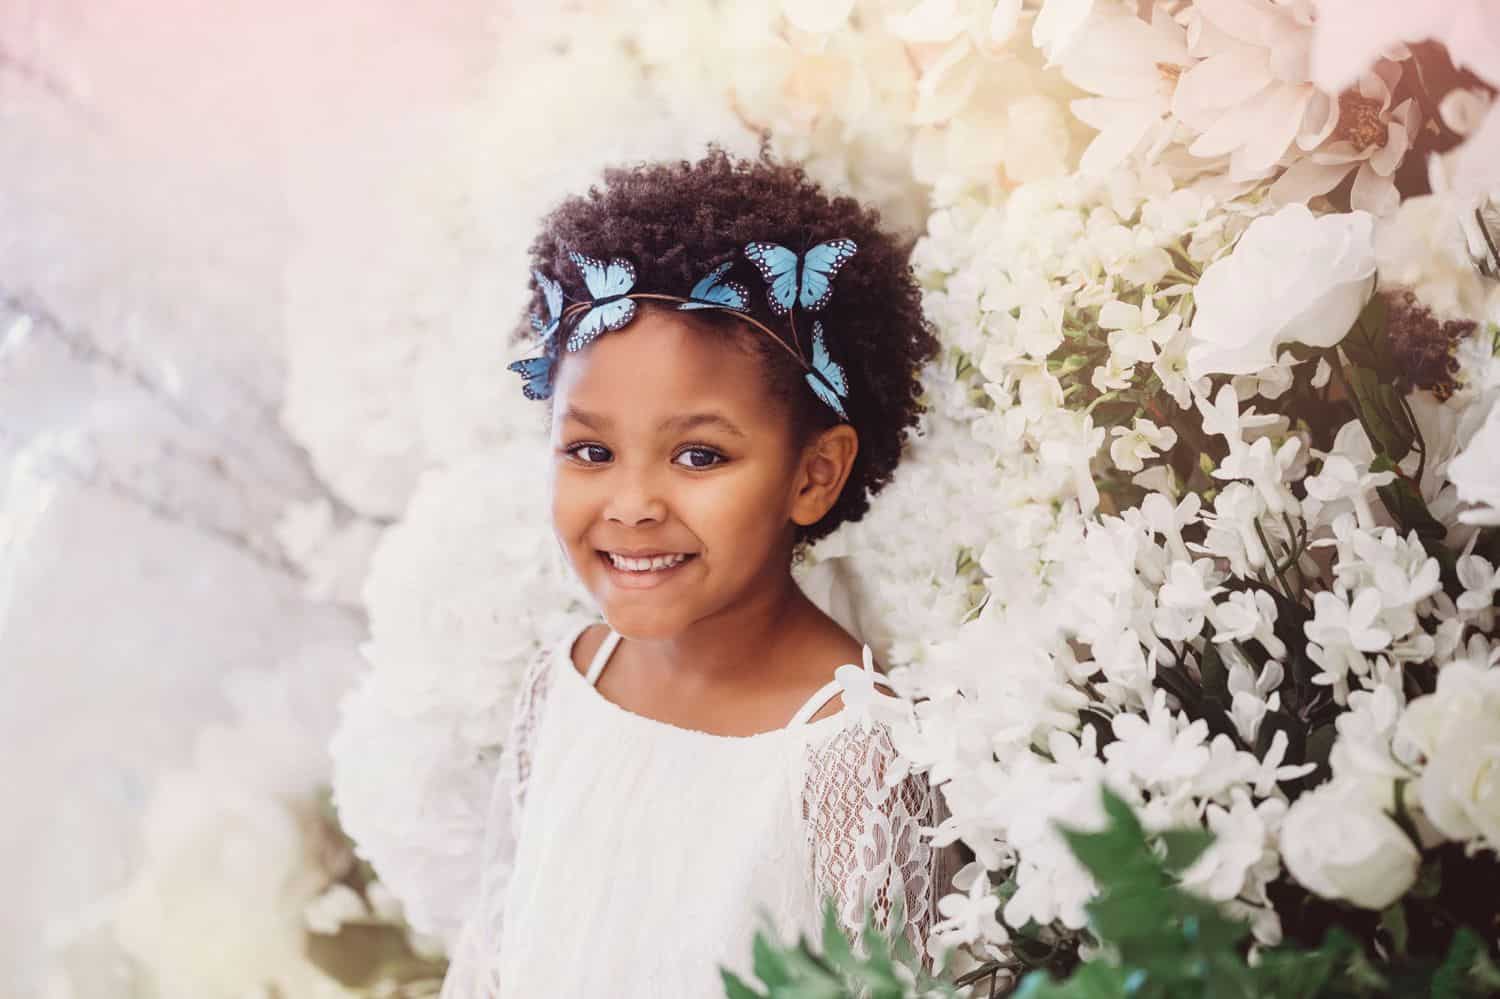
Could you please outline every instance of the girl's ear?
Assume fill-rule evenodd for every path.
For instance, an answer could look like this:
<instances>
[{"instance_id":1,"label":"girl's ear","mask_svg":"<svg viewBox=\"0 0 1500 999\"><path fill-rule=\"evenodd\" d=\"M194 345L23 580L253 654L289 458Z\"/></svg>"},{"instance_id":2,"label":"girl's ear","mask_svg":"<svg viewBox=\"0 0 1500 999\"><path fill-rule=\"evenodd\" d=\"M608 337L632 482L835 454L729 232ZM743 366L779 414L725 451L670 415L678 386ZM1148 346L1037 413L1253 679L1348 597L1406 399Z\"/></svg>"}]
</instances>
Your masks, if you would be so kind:
<instances>
[{"instance_id":1,"label":"girl's ear","mask_svg":"<svg viewBox=\"0 0 1500 999\"><path fill-rule=\"evenodd\" d=\"M852 470L852 465L858 450L858 434L849 423L841 423L824 431L804 449L797 474L790 517L799 526L808 526L820 520L836 502Z\"/></svg>"}]
</instances>

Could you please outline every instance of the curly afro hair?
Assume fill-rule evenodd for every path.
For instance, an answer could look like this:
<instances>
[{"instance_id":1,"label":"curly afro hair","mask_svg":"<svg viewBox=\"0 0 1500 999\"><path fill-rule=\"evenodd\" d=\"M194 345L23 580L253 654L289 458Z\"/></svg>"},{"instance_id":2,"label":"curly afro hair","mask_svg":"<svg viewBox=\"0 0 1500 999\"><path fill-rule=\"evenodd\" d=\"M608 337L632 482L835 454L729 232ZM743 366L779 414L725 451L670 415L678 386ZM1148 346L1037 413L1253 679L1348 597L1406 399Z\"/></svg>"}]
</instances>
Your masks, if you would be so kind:
<instances>
[{"instance_id":1,"label":"curly afro hair","mask_svg":"<svg viewBox=\"0 0 1500 999\"><path fill-rule=\"evenodd\" d=\"M888 484L900 459L906 427L915 425L921 412L919 369L940 350L937 336L921 311L920 292L908 262L911 245L880 229L879 213L848 197L828 197L798 165L775 162L763 143L757 160L739 159L713 144L699 161L665 161L608 168L586 194L568 197L544 217L530 249L533 269L561 283L566 303L591 297L567 254L572 249L601 260L626 257L637 267L633 291L686 296L698 280L725 261L737 261L726 277L739 280L750 292L750 314L791 343L793 334L787 317L770 312L764 280L741 251L752 240L778 243L800 252L824 240L851 237L859 248L834 278L832 298L819 313L830 356L844 368L849 385L844 407L860 441L857 456L839 499L817 523L796 528L794 541L798 549L812 544L845 523L862 519L872 497ZM806 384L805 371L783 346L769 343L765 333L719 309L684 311L701 329L728 336L763 362L768 396L786 407L794 446L801 447L840 419ZM795 315L802 356L811 357L811 317L798 307ZM547 346L555 378L565 334L561 331ZM536 287L530 312L547 315L542 290ZM535 337L528 320L523 317L516 338ZM638 308L659 303L641 299Z\"/></svg>"}]
</instances>

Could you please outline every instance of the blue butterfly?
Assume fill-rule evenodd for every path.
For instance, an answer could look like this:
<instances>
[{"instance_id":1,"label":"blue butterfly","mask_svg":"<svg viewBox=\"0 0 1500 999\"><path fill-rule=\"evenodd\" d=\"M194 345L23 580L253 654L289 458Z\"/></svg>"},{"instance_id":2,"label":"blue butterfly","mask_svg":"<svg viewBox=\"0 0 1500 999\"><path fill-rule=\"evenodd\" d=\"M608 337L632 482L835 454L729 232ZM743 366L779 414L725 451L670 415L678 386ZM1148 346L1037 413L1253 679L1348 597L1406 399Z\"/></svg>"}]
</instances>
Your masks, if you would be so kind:
<instances>
[{"instance_id":1,"label":"blue butterfly","mask_svg":"<svg viewBox=\"0 0 1500 999\"><path fill-rule=\"evenodd\" d=\"M545 322L534 312L530 318L533 329L539 334L544 344L548 342L555 333L561 320L563 295L561 285L533 269L533 276L543 291L549 319Z\"/></svg>"},{"instance_id":2,"label":"blue butterfly","mask_svg":"<svg viewBox=\"0 0 1500 999\"><path fill-rule=\"evenodd\" d=\"M778 315L785 315L795 304L808 311L821 310L831 297L831 282L845 262L853 256L858 248L853 240L841 238L817 244L800 257L793 251L778 244L766 242L751 242L745 246L744 253L755 264L770 287L769 302L771 309Z\"/></svg>"},{"instance_id":3,"label":"blue butterfly","mask_svg":"<svg viewBox=\"0 0 1500 999\"><path fill-rule=\"evenodd\" d=\"M552 390L550 383L551 359L546 356L522 359L507 365L508 370L515 371L523 377L523 393L529 400L542 400L550 397Z\"/></svg>"},{"instance_id":4,"label":"blue butterfly","mask_svg":"<svg viewBox=\"0 0 1500 999\"><path fill-rule=\"evenodd\" d=\"M732 265L734 261L727 261L706 276L694 286L689 296L693 301L681 303L678 310L691 310L722 306L742 311L747 310L748 290L738 281L719 281Z\"/></svg>"},{"instance_id":5,"label":"blue butterfly","mask_svg":"<svg viewBox=\"0 0 1500 999\"><path fill-rule=\"evenodd\" d=\"M821 321L815 320L813 324L813 371L806 373L805 378L818 396L842 417L849 419L838 397L848 398L848 385L844 370L841 365L831 359L824 339Z\"/></svg>"},{"instance_id":6,"label":"blue butterfly","mask_svg":"<svg viewBox=\"0 0 1500 999\"><path fill-rule=\"evenodd\" d=\"M617 330L628 324L635 315L636 304L633 299L622 297L630 291L636 279L636 269L628 259L612 258L607 265L599 260L570 250L569 257L582 274L594 304L575 325L566 345L567 351L576 351L585 346L602 333Z\"/></svg>"}]
</instances>

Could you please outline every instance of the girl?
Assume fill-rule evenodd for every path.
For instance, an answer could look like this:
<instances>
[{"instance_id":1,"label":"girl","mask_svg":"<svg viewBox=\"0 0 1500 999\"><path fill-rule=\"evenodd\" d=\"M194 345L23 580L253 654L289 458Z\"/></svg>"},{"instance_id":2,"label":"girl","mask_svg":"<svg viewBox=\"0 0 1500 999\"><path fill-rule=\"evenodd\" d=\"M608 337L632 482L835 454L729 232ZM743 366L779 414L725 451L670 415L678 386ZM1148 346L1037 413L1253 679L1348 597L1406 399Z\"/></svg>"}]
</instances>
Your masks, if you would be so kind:
<instances>
[{"instance_id":1,"label":"girl","mask_svg":"<svg viewBox=\"0 0 1500 999\"><path fill-rule=\"evenodd\" d=\"M736 160L715 147L702 159L605 171L603 184L553 210L531 247L540 356L513 364L527 397L545 402L554 453L549 471L554 533L571 567L597 603L603 621L582 622L528 668L500 765L486 827L483 877L442 988L442 998L584 996L722 997L721 966L752 981L750 945L763 913L773 916L784 941L820 937L823 898L835 900L844 930L855 941L869 905L885 921L897 896L908 914L902 931L921 954L947 879L937 872L939 852L919 834L940 821L939 803L924 774L885 780L895 751L886 726L842 701L843 679L881 683L866 649L801 593L789 570L806 546L863 514L898 464L904 432L919 416L917 371L938 349L906 261L906 248L879 229L878 215L847 198L829 199L795 166ZM875 708L897 699L866 689ZM863 659L868 673L833 673Z\"/></svg>"}]
</instances>

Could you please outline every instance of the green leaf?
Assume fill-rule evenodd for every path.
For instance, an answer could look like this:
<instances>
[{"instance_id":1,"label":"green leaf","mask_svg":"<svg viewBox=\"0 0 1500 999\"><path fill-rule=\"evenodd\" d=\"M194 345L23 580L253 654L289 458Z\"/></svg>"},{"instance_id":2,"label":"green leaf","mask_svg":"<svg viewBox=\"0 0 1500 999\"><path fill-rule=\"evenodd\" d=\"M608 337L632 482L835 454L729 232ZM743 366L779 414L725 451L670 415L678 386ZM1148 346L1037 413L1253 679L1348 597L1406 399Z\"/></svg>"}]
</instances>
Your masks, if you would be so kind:
<instances>
[{"instance_id":1,"label":"green leaf","mask_svg":"<svg viewBox=\"0 0 1500 999\"><path fill-rule=\"evenodd\" d=\"M1227 708L1233 702L1228 687L1228 672L1217 645L1207 641L1199 658L1198 666L1204 690L1214 701Z\"/></svg>"},{"instance_id":2,"label":"green leaf","mask_svg":"<svg viewBox=\"0 0 1500 999\"><path fill-rule=\"evenodd\" d=\"M1157 836L1166 848L1165 866L1167 870L1178 873L1188 868L1211 846L1213 839L1212 834L1203 829L1181 829L1162 832Z\"/></svg>"},{"instance_id":3,"label":"green leaf","mask_svg":"<svg viewBox=\"0 0 1500 999\"><path fill-rule=\"evenodd\" d=\"M777 986L790 983L791 980L783 954L773 948L762 931L755 931L752 944L753 970L758 978L773 989Z\"/></svg>"},{"instance_id":4,"label":"green leaf","mask_svg":"<svg viewBox=\"0 0 1500 999\"><path fill-rule=\"evenodd\" d=\"M1339 346L1352 364L1367 369L1388 380L1393 379L1396 372L1395 363L1390 351L1387 330L1387 306L1382 296L1374 295L1368 302ZM1330 363L1337 363L1337 358L1330 358Z\"/></svg>"},{"instance_id":5,"label":"green leaf","mask_svg":"<svg viewBox=\"0 0 1500 999\"><path fill-rule=\"evenodd\" d=\"M721 965L719 969L727 999L766 999L764 994L756 991L746 984L735 974Z\"/></svg>"},{"instance_id":6,"label":"green leaf","mask_svg":"<svg viewBox=\"0 0 1500 999\"><path fill-rule=\"evenodd\" d=\"M1413 530L1425 541L1441 542L1446 538L1447 528L1431 514L1412 480L1399 475L1390 483L1377 489L1379 495L1386 508L1401 526L1403 534ZM1372 469L1380 470L1372 463Z\"/></svg>"},{"instance_id":7,"label":"green leaf","mask_svg":"<svg viewBox=\"0 0 1500 999\"><path fill-rule=\"evenodd\" d=\"M1399 956L1406 955L1409 936L1406 915L1403 903L1399 900L1381 912L1379 924L1380 928L1385 931L1390 938L1394 952Z\"/></svg>"},{"instance_id":8,"label":"green leaf","mask_svg":"<svg viewBox=\"0 0 1500 999\"><path fill-rule=\"evenodd\" d=\"M1123 398L1102 402L1090 410L1095 427L1109 427L1120 426L1130 423L1141 411L1139 404L1132 398Z\"/></svg>"},{"instance_id":9,"label":"green leaf","mask_svg":"<svg viewBox=\"0 0 1500 999\"><path fill-rule=\"evenodd\" d=\"M1140 993L1127 986L1132 972L1100 962L1091 962L1082 966L1064 983L1053 982L1044 971L1034 971L1024 977L1014 995L1015 999L1123 999Z\"/></svg>"},{"instance_id":10,"label":"green leaf","mask_svg":"<svg viewBox=\"0 0 1500 999\"><path fill-rule=\"evenodd\" d=\"M1389 381L1383 381L1379 373L1369 368L1351 365L1343 371L1355 398L1357 412L1361 423L1375 446L1393 461L1398 462L1408 453L1415 439L1415 430L1407 416L1398 390Z\"/></svg>"},{"instance_id":11,"label":"green leaf","mask_svg":"<svg viewBox=\"0 0 1500 999\"><path fill-rule=\"evenodd\" d=\"M825 957L834 968L848 972L857 962L849 940L843 931L838 918L836 907L831 898L825 898L823 911L822 946Z\"/></svg>"}]
</instances>

